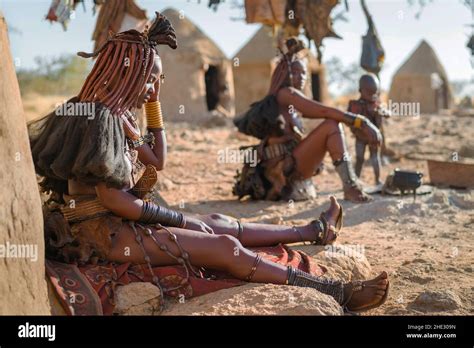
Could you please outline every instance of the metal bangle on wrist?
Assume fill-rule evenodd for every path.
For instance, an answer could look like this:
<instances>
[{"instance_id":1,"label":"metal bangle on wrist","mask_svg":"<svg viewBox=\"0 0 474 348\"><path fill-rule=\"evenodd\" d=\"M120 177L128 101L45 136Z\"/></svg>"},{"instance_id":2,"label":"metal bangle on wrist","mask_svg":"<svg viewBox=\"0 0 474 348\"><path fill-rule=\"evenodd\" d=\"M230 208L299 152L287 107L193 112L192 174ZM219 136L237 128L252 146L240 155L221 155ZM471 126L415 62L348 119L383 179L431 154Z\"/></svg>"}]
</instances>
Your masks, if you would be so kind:
<instances>
[{"instance_id":1,"label":"metal bangle on wrist","mask_svg":"<svg viewBox=\"0 0 474 348\"><path fill-rule=\"evenodd\" d=\"M366 119L364 116L352 113L353 112L346 112L345 111L344 116L350 126L352 126L357 129L361 128Z\"/></svg>"},{"instance_id":2,"label":"metal bangle on wrist","mask_svg":"<svg viewBox=\"0 0 474 348\"><path fill-rule=\"evenodd\" d=\"M165 226L174 227L184 228L186 224L186 221L183 213L166 208L144 200L141 217L137 221L147 224L152 224L159 223Z\"/></svg>"}]
</instances>

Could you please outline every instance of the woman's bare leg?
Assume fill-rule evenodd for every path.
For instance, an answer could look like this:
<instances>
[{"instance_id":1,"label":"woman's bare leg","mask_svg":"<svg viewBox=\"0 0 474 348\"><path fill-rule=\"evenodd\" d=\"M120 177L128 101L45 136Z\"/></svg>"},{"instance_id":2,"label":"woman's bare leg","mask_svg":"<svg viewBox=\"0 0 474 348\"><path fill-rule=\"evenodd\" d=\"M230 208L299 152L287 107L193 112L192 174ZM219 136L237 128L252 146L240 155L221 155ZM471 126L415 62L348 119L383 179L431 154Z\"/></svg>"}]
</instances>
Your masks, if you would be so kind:
<instances>
[{"instance_id":1,"label":"woman's bare leg","mask_svg":"<svg viewBox=\"0 0 474 348\"><path fill-rule=\"evenodd\" d=\"M321 164L327 151L330 155L338 174L342 181L345 199L355 202L365 202L370 201L370 197L366 195L358 185L357 180L346 145L343 125L333 120L326 119L321 124L308 134L308 136L301 141L293 151L293 155L295 159L298 173L302 178L309 178L313 175L315 168Z\"/></svg>"},{"instance_id":2,"label":"woman's bare leg","mask_svg":"<svg viewBox=\"0 0 474 348\"><path fill-rule=\"evenodd\" d=\"M189 256L189 261L195 266L225 271L239 279L245 280L251 274L257 255L253 252L243 247L237 239L228 235L214 235L193 231L174 228L170 228L171 232L176 235L179 244ZM121 263L128 262L139 264L145 263L145 258L140 247L136 241L133 229L128 225L124 225L114 239L112 249L108 256L108 260ZM288 267L262 258L252 277L251 282L262 283L286 284L288 280ZM384 271L379 277L364 283L377 286L373 288L366 288L354 294L348 308L354 308L369 304L377 303L384 295L388 284L387 275ZM137 228L143 239L143 243L146 253L150 257L152 266L176 265L176 261L166 253L162 251L150 236L146 236L141 229ZM180 256L180 252L175 243L169 237L169 232L152 228L152 232L159 245L165 245L173 255ZM312 279L312 284L307 286L319 288L321 281L316 277L308 275Z\"/></svg>"},{"instance_id":3,"label":"woman's bare leg","mask_svg":"<svg viewBox=\"0 0 474 348\"><path fill-rule=\"evenodd\" d=\"M316 233L312 225L296 226L277 225L254 223L242 223L242 231L239 236L239 223L234 219L225 215L219 214L210 214L197 217L211 227L216 235L227 234L239 239L244 246L249 247L270 246L275 245L280 243L285 244L294 243L304 241L315 241Z\"/></svg>"},{"instance_id":4,"label":"woman's bare leg","mask_svg":"<svg viewBox=\"0 0 474 348\"><path fill-rule=\"evenodd\" d=\"M243 246L248 247L272 246L280 243L285 244L300 242L304 241L311 242L315 241L316 237L316 232L315 227L310 224L302 226L292 226L256 223L242 223L242 230L240 234L238 222L234 219L225 215L219 214L198 215L197 217L211 227L215 234L227 234L239 239ZM335 226L341 207L335 198L331 196L331 202L330 206L324 213L330 225Z\"/></svg>"},{"instance_id":5,"label":"woman's bare leg","mask_svg":"<svg viewBox=\"0 0 474 348\"><path fill-rule=\"evenodd\" d=\"M333 161L340 160L344 155L346 149L343 138L341 135L341 130L338 122L331 120L326 120L310 132L298 145L293 151L293 155L295 159L298 172L305 178L309 178L313 175L315 168L319 166L323 160L326 153L328 151Z\"/></svg>"},{"instance_id":6,"label":"woman's bare leg","mask_svg":"<svg viewBox=\"0 0 474 348\"><path fill-rule=\"evenodd\" d=\"M236 278L244 280L250 273L255 261L256 255L255 253L243 247L237 239L229 235L215 235L194 231L175 228L168 229L177 236L177 240L180 245L189 255L189 260L194 266L226 271ZM135 238L135 233L129 225L124 224L122 229L114 238L112 249L108 256L108 260L118 262L145 263L145 259L142 251ZM262 259L252 279L253 282L284 284L287 279L287 267L267 260ZM137 231L142 235L144 247L154 266L177 265L176 260L160 249L150 236L146 236L141 228L137 227ZM160 245L165 245L173 255L180 256L179 250L174 242L170 240L168 232L150 227L156 239Z\"/></svg>"}]
</instances>

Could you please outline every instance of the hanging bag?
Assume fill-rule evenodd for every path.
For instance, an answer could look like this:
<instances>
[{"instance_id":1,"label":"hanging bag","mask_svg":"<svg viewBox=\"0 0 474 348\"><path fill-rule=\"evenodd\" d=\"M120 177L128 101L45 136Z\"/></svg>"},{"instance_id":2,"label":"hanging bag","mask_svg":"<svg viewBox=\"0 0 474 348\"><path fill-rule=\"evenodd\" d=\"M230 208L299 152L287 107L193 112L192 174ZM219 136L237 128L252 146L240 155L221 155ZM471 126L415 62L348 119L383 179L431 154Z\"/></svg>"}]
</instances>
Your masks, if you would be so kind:
<instances>
[{"instance_id":1,"label":"hanging bag","mask_svg":"<svg viewBox=\"0 0 474 348\"><path fill-rule=\"evenodd\" d=\"M374 24L371 16L368 10L364 0L361 0L361 4L367 19L369 27L367 34L362 38L362 52L360 64L362 68L369 72L373 73L378 75L382 68L384 61L385 53L379 38Z\"/></svg>"}]
</instances>

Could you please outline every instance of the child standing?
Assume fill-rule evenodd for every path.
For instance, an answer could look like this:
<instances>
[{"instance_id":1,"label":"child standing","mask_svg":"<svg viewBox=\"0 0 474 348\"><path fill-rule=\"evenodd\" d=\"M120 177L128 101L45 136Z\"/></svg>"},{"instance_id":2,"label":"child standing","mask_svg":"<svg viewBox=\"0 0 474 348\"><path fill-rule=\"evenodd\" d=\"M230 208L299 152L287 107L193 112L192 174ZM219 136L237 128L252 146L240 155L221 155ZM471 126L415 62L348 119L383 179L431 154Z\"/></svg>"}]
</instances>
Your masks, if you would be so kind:
<instances>
[{"instance_id":1,"label":"child standing","mask_svg":"<svg viewBox=\"0 0 474 348\"><path fill-rule=\"evenodd\" d=\"M353 113L362 115L368 118L378 129L382 131L382 117L388 117L389 113L380 106L379 93L379 79L373 74L364 74L359 81L359 86L360 98L357 100L352 100L349 102L348 111ZM361 172L364 161L366 147L369 142L364 133L359 130L351 126L351 130L356 138L356 142L355 146L356 150L356 159L355 172L358 177L360 177ZM380 177L380 171L381 161L380 156L381 148L377 145L369 145L370 159L374 172L375 178L375 182L377 185L381 184Z\"/></svg>"}]
</instances>

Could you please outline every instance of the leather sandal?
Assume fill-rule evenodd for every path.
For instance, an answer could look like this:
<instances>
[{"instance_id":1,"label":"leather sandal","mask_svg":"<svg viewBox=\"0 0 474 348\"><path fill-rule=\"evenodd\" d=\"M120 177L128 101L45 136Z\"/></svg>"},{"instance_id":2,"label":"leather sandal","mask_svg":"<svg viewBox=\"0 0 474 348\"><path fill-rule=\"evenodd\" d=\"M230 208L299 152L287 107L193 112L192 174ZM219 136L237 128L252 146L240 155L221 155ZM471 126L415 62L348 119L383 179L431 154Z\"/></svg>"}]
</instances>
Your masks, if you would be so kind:
<instances>
[{"instance_id":1,"label":"leather sandal","mask_svg":"<svg viewBox=\"0 0 474 348\"><path fill-rule=\"evenodd\" d=\"M354 281L345 285L351 287L350 292L348 296L341 305L345 313L352 314L356 314L359 312L363 312L383 305L386 301L389 293L390 281L387 280L387 285L384 296L376 303L371 305L363 306L353 309L349 310L347 306L351 299L354 293L361 291L366 287L370 288L370 287L374 288L378 285L368 285L361 281Z\"/></svg>"},{"instance_id":2,"label":"leather sandal","mask_svg":"<svg viewBox=\"0 0 474 348\"><path fill-rule=\"evenodd\" d=\"M343 226L343 209L340 204L340 209L334 228L329 225L326 217L325 212L321 213L319 220L314 220L310 223L314 228L317 234L316 240L311 244L318 245L324 245L331 244L339 237L339 233ZM329 240L330 231L332 231L334 235L333 239Z\"/></svg>"}]
</instances>

